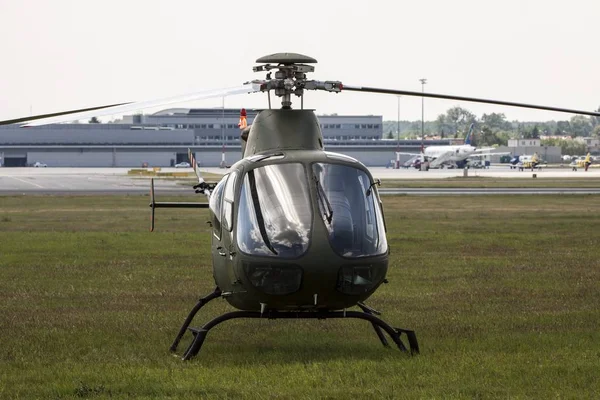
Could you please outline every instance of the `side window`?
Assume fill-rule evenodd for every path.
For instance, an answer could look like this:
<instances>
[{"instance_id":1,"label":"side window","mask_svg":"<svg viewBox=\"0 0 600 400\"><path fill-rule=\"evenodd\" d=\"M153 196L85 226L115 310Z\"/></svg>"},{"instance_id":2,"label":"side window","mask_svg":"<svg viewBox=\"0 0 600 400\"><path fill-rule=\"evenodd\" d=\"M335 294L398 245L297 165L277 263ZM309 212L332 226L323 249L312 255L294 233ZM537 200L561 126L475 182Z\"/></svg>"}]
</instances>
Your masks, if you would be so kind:
<instances>
[{"instance_id":1,"label":"side window","mask_svg":"<svg viewBox=\"0 0 600 400\"><path fill-rule=\"evenodd\" d=\"M228 176L226 175L217 185L212 193L210 197L209 203L209 207L213 214L212 219L213 234L220 240L221 234L221 212L223 192L225 185Z\"/></svg>"},{"instance_id":2,"label":"side window","mask_svg":"<svg viewBox=\"0 0 600 400\"><path fill-rule=\"evenodd\" d=\"M376 240L377 238L375 214L373 202L374 196L372 191L370 196L364 196L365 216L365 232L367 236L370 240ZM363 191L366 193L370 185L365 175L359 175L358 179L361 185Z\"/></svg>"},{"instance_id":3,"label":"side window","mask_svg":"<svg viewBox=\"0 0 600 400\"><path fill-rule=\"evenodd\" d=\"M229 177L225 186L223 200L223 228L230 232L232 231L234 192L236 181L237 176L237 172L234 172L229 175Z\"/></svg>"}]
</instances>

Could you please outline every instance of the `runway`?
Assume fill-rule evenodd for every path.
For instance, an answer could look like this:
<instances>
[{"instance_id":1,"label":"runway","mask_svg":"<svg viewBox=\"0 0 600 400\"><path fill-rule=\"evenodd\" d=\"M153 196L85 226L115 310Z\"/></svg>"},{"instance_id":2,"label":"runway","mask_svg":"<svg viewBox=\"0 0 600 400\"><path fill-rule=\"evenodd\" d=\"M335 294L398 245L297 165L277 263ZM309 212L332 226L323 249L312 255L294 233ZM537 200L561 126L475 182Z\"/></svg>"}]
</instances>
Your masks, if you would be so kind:
<instances>
[{"instance_id":1,"label":"runway","mask_svg":"<svg viewBox=\"0 0 600 400\"><path fill-rule=\"evenodd\" d=\"M82 195L105 194L143 194L149 192L149 178L127 175L129 168L0 168L0 195L43 194L77 194ZM463 194L600 194L600 189L590 188L495 188L491 189L463 188L402 188L400 189L381 189L382 194L426 195ZM534 172L528 171L521 172L504 167L492 167L491 169L469 170L468 177L495 178L507 178L531 180L534 174L539 178L567 179L572 178L600 179L600 169L572 171L568 169L548 169ZM463 177L463 170L440 170L420 171L412 169L403 169L397 170L380 167L369 168L374 177L384 180L415 180L413 181ZM194 194L187 182L170 179L155 179L155 189L156 193L180 195ZM227 173L227 169L207 168L203 172L220 175ZM161 172L191 172L191 169L162 168Z\"/></svg>"},{"instance_id":2,"label":"runway","mask_svg":"<svg viewBox=\"0 0 600 400\"><path fill-rule=\"evenodd\" d=\"M136 194L149 193L150 184L148 178L143 178L127 175L128 168L0 168L0 195L35 194ZM194 192L180 182L173 180L155 179L155 191L161 193L185 194L185 192Z\"/></svg>"}]
</instances>

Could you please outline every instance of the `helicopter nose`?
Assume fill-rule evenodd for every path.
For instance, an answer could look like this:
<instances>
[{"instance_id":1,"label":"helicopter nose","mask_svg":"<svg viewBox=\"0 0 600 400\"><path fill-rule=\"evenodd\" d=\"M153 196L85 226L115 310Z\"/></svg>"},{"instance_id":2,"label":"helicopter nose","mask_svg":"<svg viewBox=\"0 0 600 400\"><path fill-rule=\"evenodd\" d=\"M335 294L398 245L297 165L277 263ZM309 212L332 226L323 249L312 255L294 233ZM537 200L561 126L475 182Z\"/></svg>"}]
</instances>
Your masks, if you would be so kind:
<instances>
[{"instance_id":1,"label":"helicopter nose","mask_svg":"<svg viewBox=\"0 0 600 400\"><path fill-rule=\"evenodd\" d=\"M265 294L274 295L287 295L298 291L301 285L303 276L303 269L299 266L294 264L280 263L246 262L244 265L245 272L251 284Z\"/></svg>"},{"instance_id":2,"label":"helicopter nose","mask_svg":"<svg viewBox=\"0 0 600 400\"><path fill-rule=\"evenodd\" d=\"M370 292L373 289L382 282L387 271L387 262L373 262L375 263L342 266L338 273L337 287L336 288L340 293L351 295L358 295Z\"/></svg>"}]
</instances>

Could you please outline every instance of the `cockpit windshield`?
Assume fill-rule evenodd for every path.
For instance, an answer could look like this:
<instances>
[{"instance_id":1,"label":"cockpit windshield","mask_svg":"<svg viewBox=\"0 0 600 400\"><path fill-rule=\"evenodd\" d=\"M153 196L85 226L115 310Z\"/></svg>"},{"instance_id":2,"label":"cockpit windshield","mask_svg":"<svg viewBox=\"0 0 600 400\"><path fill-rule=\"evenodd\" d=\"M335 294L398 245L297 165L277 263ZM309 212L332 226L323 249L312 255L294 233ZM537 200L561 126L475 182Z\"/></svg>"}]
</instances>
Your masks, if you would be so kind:
<instances>
[{"instance_id":1,"label":"cockpit windshield","mask_svg":"<svg viewBox=\"0 0 600 400\"><path fill-rule=\"evenodd\" d=\"M376 192L370 189L372 184L366 173L362 170L348 165L324 163L314 163L312 169L312 176L318 200L319 210L329 234L329 240L331 245L337 253L345 257L358 257L382 254L387 251L387 245L382 217Z\"/></svg>"},{"instance_id":2,"label":"cockpit windshield","mask_svg":"<svg viewBox=\"0 0 600 400\"><path fill-rule=\"evenodd\" d=\"M285 258L296 258L305 253L308 247L312 220L311 204L305 170L301 163L290 163L269 165L250 170L245 176L242 184L239 205L237 231L237 242L241 251L248 254L269 256Z\"/></svg>"}]
</instances>

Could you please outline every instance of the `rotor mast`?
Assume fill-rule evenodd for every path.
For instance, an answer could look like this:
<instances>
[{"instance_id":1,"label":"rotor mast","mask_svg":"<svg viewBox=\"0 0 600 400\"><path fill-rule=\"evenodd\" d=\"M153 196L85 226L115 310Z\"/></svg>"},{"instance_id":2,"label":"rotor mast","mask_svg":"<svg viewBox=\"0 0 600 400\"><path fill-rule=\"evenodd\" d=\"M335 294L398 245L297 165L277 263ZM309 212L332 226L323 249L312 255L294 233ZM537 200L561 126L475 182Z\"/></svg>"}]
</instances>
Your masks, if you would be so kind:
<instances>
[{"instance_id":1,"label":"rotor mast","mask_svg":"<svg viewBox=\"0 0 600 400\"><path fill-rule=\"evenodd\" d=\"M342 83L338 81L318 81L306 79L306 74L310 72L314 72L314 66L307 64L314 64L318 61L311 57L296 53L277 53L259 58L255 62L263 64L253 67L254 72L267 71L266 80L256 80L251 83L259 85L258 90L265 92L270 96L270 91L273 90L276 96L281 97L282 109L291 109L292 101L292 94L303 99L304 90L323 90L338 93L342 90ZM271 76L274 69L275 75L274 80ZM271 108L270 97L269 98L269 108ZM300 106L303 108L303 101Z\"/></svg>"}]
</instances>

